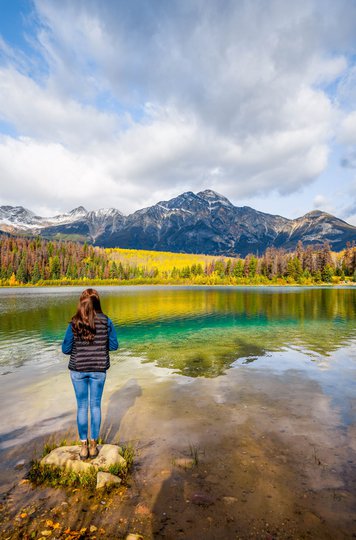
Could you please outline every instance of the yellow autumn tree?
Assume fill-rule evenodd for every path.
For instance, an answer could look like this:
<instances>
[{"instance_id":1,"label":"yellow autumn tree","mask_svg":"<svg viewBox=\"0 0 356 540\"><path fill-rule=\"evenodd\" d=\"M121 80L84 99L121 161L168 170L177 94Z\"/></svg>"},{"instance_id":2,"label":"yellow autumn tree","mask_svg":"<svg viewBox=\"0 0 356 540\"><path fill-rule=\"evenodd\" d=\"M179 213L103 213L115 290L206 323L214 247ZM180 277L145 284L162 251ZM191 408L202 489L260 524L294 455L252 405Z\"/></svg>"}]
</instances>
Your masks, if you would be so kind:
<instances>
[{"instance_id":1,"label":"yellow autumn tree","mask_svg":"<svg viewBox=\"0 0 356 540\"><path fill-rule=\"evenodd\" d=\"M9 285L12 286L18 285L18 281L16 279L15 273L13 272L9 280Z\"/></svg>"}]
</instances>

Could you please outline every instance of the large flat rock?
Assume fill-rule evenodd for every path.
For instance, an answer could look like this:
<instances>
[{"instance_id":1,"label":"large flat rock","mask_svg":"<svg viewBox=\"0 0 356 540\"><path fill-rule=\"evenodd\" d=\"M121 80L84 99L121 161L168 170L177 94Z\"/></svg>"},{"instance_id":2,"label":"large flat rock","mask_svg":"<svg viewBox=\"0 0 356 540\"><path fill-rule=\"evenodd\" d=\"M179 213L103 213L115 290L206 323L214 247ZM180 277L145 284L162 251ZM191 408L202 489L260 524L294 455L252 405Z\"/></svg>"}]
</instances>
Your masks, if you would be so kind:
<instances>
[{"instance_id":1,"label":"large flat rock","mask_svg":"<svg viewBox=\"0 0 356 540\"><path fill-rule=\"evenodd\" d=\"M81 446L62 446L53 450L41 460L41 464L46 465L53 465L65 469L70 469L76 472L87 472L94 467L97 470L101 469L105 471L108 471L110 467L118 465L122 466L126 466L126 461L121 454L122 450L119 446L110 444L103 444L100 449L98 456L94 459L88 459L85 461L80 460L80 452Z\"/></svg>"},{"instance_id":2,"label":"large flat rock","mask_svg":"<svg viewBox=\"0 0 356 540\"><path fill-rule=\"evenodd\" d=\"M89 472L92 468L92 464L89 460L85 461L80 461L80 446L63 446L57 448L53 450L41 460L41 465L53 465L65 469L70 469L76 472Z\"/></svg>"}]
</instances>

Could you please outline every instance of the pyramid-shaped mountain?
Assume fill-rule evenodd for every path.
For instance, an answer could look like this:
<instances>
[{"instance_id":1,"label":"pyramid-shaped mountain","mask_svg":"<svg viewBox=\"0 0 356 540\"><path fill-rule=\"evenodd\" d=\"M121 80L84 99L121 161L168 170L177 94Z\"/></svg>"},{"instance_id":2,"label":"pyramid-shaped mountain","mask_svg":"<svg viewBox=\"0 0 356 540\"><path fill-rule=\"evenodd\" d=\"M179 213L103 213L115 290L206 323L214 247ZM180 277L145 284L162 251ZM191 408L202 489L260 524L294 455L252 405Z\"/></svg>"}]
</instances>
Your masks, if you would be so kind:
<instances>
[{"instance_id":1,"label":"pyramid-shaped mountain","mask_svg":"<svg viewBox=\"0 0 356 540\"><path fill-rule=\"evenodd\" d=\"M113 208L88 212L82 207L52 218L42 218L23 208L6 206L0 207L0 230L13 233L39 234L46 238L88 241L102 247L117 247L178 252L245 256L249 253L263 253L267 247L294 249L300 239L304 245L329 242L333 250L338 251L344 248L347 242L356 242L356 228L342 220L324 212L314 211L294 220L257 211L247 206L241 207L234 206L227 198L211 190L195 193L188 191L168 201L161 201L154 205L137 211L127 216Z\"/></svg>"}]
</instances>

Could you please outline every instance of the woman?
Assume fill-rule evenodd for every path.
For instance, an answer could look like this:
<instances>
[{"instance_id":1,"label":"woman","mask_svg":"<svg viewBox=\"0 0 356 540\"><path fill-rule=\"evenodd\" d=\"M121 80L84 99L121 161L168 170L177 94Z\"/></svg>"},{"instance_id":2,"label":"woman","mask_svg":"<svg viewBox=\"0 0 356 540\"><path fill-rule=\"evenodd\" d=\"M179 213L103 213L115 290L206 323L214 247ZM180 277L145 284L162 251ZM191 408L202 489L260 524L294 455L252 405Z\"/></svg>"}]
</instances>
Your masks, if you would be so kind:
<instances>
[{"instance_id":1,"label":"woman","mask_svg":"<svg viewBox=\"0 0 356 540\"><path fill-rule=\"evenodd\" d=\"M101 400L106 377L106 371L110 366L109 351L118 350L118 343L115 329L111 320L102 312L99 295L96 290L89 288L81 294L76 314L72 318L67 329L62 346L63 354L70 354L69 369L77 401L77 422L79 435L82 445L80 452L80 459L95 458L98 454L97 443L101 421ZM88 404L90 404L90 445L88 445Z\"/></svg>"}]
</instances>

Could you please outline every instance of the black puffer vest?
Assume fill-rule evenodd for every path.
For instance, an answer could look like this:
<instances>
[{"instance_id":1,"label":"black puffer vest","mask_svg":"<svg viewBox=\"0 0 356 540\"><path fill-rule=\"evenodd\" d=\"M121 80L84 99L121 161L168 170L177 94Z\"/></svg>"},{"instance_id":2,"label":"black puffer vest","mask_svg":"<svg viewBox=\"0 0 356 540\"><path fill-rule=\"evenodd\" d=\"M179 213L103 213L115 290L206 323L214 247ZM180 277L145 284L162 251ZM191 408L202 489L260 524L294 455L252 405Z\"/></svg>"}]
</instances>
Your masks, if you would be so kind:
<instances>
[{"instance_id":1,"label":"black puffer vest","mask_svg":"<svg viewBox=\"0 0 356 540\"><path fill-rule=\"evenodd\" d=\"M96 333L93 341L91 342L74 337L74 342L69 362L68 368L71 370L83 372L105 372L110 366L109 352L108 335L108 317L102 313L96 313L95 320Z\"/></svg>"}]
</instances>

